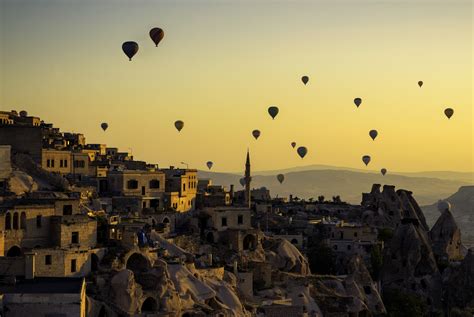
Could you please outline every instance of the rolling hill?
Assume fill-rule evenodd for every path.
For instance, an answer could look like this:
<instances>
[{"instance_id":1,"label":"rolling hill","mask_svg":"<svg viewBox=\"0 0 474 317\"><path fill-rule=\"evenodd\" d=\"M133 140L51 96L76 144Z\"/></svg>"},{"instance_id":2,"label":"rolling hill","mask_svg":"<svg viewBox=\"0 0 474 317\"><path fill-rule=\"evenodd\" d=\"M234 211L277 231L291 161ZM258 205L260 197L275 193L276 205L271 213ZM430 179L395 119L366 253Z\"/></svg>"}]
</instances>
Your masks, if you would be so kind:
<instances>
[{"instance_id":1,"label":"rolling hill","mask_svg":"<svg viewBox=\"0 0 474 317\"><path fill-rule=\"evenodd\" d=\"M352 203L360 203L362 193L369 191L374 183L395 185L397 189L402 188L412 191L419 204L424 205L430 204L457 191L459 187L473 184L473 182L453 179L444 179L431 177L408 176L388 173L385 177L377 172L337 169L324 169L320 168L312 170L292 171L288 170L260 172L256 172L252 179L252 188L267 187L271 192L272 196L286 197L290 194L303 198L315 198L321 194L329 198L335 195L340 195L342 200ZM216 173L204 171L199 171L199 178L210 178L216 184L227 186L234 183L236 190L240 188L239 179L243 176L230 173ZM278 183L275 175L279 173L285 174L285 180L282 184Z\"/></svg>"}]
</instances>

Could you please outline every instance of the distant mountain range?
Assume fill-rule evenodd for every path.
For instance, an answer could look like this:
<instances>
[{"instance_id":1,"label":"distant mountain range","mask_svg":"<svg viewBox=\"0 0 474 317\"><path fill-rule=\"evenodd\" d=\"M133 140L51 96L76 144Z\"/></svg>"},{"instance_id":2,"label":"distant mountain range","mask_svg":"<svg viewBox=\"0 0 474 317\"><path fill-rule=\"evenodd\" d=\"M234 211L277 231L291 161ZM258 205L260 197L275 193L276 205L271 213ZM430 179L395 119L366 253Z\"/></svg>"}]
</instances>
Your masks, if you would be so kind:
<instances>
[{"instance_id":1,"label":"distant mountain range","mask_svg":"<svg viewBox=\"0 0 474 317\"><path fill-rule=\"evenodd\" d=\"M474 246L474 186L462 186L457 192L444 199L450 202L452 208L451 210L456 221L461 230L463 242L468 246ZM424 206L421 207L425 215L427 221L430 227L434 224L440 215L437 206L437 202L430 205Z\"/></svg>"},{"instance_id":2,"label":"distant mountain range","mask_svg":"<svg viewBox=\"0 0 474 317\"><path fill-rule=\"evenodd\" d=\"M253 172L252 181L252 187L256 188L263 187L270 189L272 196L287 197L291 194L300 198L317 198L320 194L330 198L335 195L339 195L342 200L352 203L361 203L361 193L370 191L372 184L377 183L395 185L397 189L402 188L412 191L416 200L421 205L427 205L449 196L461 187L474 184L474 173L466 172L450 172L446 171L403 173L389 172L383 177L379 171L371 171L320 165L310 165L312 166L299 167L281 170ZM239 180L243 175L229 173L216 173L205 171L199 171L199 178L211 178L214 184L228 186L234 183L236 190L240 188ZM280 185L275 176L280 173L285 174L285 181Z\"/></svg>"}]
</instances>

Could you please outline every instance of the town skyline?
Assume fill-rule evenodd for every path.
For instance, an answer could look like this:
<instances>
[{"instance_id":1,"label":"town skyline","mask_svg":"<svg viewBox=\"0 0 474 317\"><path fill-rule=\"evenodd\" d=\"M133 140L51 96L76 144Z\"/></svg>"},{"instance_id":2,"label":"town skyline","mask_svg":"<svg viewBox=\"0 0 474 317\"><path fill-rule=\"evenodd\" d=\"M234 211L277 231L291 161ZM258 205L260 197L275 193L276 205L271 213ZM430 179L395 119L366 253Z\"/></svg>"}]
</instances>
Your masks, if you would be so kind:
<instances>
[{"instance_id":1,"label":"town skyline","mask_svg":"<svg viewBox=\"0 0 474 317\"><path fill-rule=\"evenodd\" d=\"M274 3L270 6L248 2L218 3L212 1L201 4L159 1L132 6L120 2L82 3L5 1L1 2L1 33L2 73L0 103L1 110L26 110L62 128L85 134L89 143L113 144L123 150L131 149L135 157L165 166L186 162L193 168L206 169L206 161L214 161L213 172L242 172L246 148L251 149L253 170L262 171L320 164L377 171L383 168L399 172L430 171L473 171L472 65L472 4L463 0L448 4L421 1L410 3L383 2L377 5L369 1L353 4L327 1ZM121 42L135 39L141 47L133 61L129 62L120 49ZM164 29L166 36L156 49L146 33L156 24ZM308 155L302 160L289 145L293 141L308 148ZM267 107L277 105L281 111L274 121L267 115ZM174 120L183 120L186 126L179 134L173 126ZM367 168L362 164L361 156L369 153L373 159ZM448 106L456 111L449 121L442 112ZM372 129L380 131L377 140L372 141L367 133ZM252 129L261 129L262 136L256 141L251 134ZM352 103L355 96L364 99L359 109ZM99 127L104 121L110 125L105 133ZM309 83L303 86L300 77L309 76ZM416 85L419 80L424 80L423 88Z\"/></svg>"}]
</instances>

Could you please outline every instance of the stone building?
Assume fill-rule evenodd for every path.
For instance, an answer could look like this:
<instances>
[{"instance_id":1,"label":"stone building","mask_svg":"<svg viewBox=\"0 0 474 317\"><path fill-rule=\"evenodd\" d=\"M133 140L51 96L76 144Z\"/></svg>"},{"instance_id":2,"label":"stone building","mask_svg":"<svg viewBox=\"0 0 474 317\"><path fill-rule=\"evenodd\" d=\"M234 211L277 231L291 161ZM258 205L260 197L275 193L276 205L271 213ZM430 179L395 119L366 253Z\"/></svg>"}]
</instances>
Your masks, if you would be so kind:
<instances>
[{"instance_id":1,"label":"stone building","mask_svg":"<svg viewBox=\"0 0 474 317\"><path fill-rule=\"evenodd\" d=\"M73 316L82 317L86 317L86 286L84 278L36 278L21 280L9 285L0 285L0 294L2 294L1 306L0 307L2 316L20 317L28 316L61 317Z\"/></svg>"},{"instance_id":2,"label":"stone building","mask_svg":"<svg viewBox=\"0 0 474 317\"><path fill-rule=\"evenodd\" d=\"M109 171L107 175L107 186L108 192L113 198L113 209L125 212L141 211L145 209L150 209L154 211L163 210L165 205L165 173L159 170L124 170L122 171Z\"/></svg>"},{"instance_id":3,"label":"stone building","mask_svg":"<svg viewBox=\"0 0 474 317\"><path fill-rule=\"evenodd\" d=\"M198 186L197 169L177 169L172 166L170 168L159 170L164 172L166 177L166 184L165 188L166 194L166 203L165 208L169 208L179 212L187 212L195 209L196 204L197 184Z\"/></svg>"}]
</instances>

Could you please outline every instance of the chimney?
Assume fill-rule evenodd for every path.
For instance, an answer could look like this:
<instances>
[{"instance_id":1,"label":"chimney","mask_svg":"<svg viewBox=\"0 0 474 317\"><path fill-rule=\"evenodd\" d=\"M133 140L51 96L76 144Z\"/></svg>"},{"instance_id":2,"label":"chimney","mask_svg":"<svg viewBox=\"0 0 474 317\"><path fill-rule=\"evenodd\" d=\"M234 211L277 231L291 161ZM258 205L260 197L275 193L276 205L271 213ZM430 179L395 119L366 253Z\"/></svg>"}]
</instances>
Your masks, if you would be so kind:
<instances>
[{"instance_id":1,"label":"chimney","mask_svg":"<svg viewBox=\"0 0 474 317\"><path fill-rule=\"evenodd\" d=\"M28 279L34 279L35 277L35 261L36 253L32 252L30 253L25 253L25 278Z\"/></svg>"}]
</instances>

